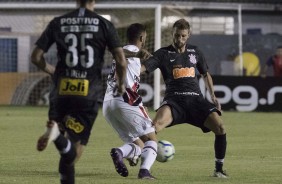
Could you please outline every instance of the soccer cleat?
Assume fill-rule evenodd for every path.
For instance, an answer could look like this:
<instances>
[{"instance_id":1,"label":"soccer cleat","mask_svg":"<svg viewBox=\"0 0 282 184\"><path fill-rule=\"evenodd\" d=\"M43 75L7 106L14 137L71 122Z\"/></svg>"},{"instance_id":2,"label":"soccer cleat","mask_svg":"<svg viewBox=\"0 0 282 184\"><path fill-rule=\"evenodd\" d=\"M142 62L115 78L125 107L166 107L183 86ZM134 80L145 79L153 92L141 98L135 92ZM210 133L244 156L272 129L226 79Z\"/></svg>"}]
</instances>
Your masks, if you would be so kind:
<instances>
[{"instance_id":1,"label":"soccer cleat","mask_svg":"<svg viewBox=\"0 0 282 184\"><path fill-rule=\"evenodd\" d=\"M152 180L157 179L155 177L150 174L149 170L145 169L140 169L139 171L138 178L141 179L148 179Z\"/></svg>"},{"instance_id":2,"label":"soccer cleat","mask_svg":"<svg viewBox=\"0 0 282 184\"><path fill-rule=\"evenodd\" d=\"M135 156L132 158L127 158L128 161L130 166L136 166L138 164L139 160L139 157L141 156Z\"/></svg>"},{"instance_id":3,"label":"soccer cleat","mask_svg":"<svg viewBox=\"0 0 282 184\"><path fill-rule=\"evenodd\" d=\"M111 156L114 164L115 166L115 168L118 174L124 177L127 177L128 175L128 171L126 166L123 161L123 158L121 150L117 148L112 148L112 149L110 153Z\"/></svg>"},{"instance_id":4,"label":"soccer cleat","mask_svg":"<svg viewBox=\"0 0 282 184\"><path fill-rule=\"evenodd\" d=\"M213 177L222 178L228 178L228 173L227 175L226 171L216 171L215 169L213 176Z\"/></svg>"},{"instance_id":5,"label":"soccer cleat","mask_svg":"<svg viewBox=\"0 0 282 184\"><path fill-rule=\"evenodd\" d=\"M37 146L37 150L39 151L43 151L50 143L51 142L57 139L57 138L60 134L60 133L57 123L53 121L47 121L46 130L44 134L38 139Z\"/></svg>"}]
</instances>

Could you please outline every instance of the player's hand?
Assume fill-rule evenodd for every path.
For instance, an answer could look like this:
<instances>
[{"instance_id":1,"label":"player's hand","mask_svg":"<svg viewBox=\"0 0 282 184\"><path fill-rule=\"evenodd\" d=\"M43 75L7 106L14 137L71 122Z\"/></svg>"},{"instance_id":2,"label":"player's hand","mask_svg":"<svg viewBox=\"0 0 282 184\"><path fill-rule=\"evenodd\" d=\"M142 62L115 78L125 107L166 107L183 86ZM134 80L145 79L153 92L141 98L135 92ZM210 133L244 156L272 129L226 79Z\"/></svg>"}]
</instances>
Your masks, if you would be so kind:
<instances>
[{"instance_id":1,"label":"player's hand","mask_svg":"<svg viewBox=\"0 0 282 184\"><path fill-rule=\"evenodd\" d=\"M219 111L221 111L221 104L220 104L215 96L214 96L212 97L211 98L211 99L214 104Z\"/></svg>"},{"instance_id":2,"label":"player's hand","mask_svg":"<svg viewBox=\"0 0 282 184\"><path fill-rule=\"evenodd\" d=\"M149 51L145 49L141 49L137 54L136 56L142 60L140 61L146 60L152 56L152 55Z\"/></svg>"},{"instance_id":3,"label":"player's hand","mask_svg":"<svg viewBox=\"0 0 282 184\"><path fill-rule=\"evenodd\" d=\"M118 88L118 92L121 96L122 95L125 93L125 86L123 85L119 85Z\"/></svg>"},{"instance_id":4,"label":"player's hand","mask_svg":"<svg viewBox=\"0 0 282 184\"><path fill-rule=\"evenodd\" d=\"M125 92L125 86L123 85L117 85L114 89L114 97L122 96Z\"/></svg>"}]
</instances>

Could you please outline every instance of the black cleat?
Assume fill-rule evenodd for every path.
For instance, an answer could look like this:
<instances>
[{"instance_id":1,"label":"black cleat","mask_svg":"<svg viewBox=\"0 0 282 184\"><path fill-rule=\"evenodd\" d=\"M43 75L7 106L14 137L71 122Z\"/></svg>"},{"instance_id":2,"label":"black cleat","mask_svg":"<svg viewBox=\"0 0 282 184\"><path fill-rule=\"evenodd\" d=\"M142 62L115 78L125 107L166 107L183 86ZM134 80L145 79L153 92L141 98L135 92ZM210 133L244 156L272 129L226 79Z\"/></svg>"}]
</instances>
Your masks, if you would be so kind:
<instances>
[{"instance_id":1,"label":"black cleat","mask_svg":"<svg viewBox=\"0 0 282 184\"><path fill-rule=\"evenodd\" d=\"M118 174L124 177L127 177L128 175L128 171L126 166L123 161L123 158L121 150L117 148L112 148L112 149L110 153L111 156L114 164L115 166L115 168Z\"/></svg>"},{"instance_id":2,"label":"black cleat","mask_svg":"<svg viewBox=\"0 0 282 184\"><path fill-rule=\"evenodd\" d=\"M149 170L145 169L140 169L139 171L138 178L141 179L148 179L152 180L157 179L155 177L150 174Z\"/></svg>"}]
</instances>

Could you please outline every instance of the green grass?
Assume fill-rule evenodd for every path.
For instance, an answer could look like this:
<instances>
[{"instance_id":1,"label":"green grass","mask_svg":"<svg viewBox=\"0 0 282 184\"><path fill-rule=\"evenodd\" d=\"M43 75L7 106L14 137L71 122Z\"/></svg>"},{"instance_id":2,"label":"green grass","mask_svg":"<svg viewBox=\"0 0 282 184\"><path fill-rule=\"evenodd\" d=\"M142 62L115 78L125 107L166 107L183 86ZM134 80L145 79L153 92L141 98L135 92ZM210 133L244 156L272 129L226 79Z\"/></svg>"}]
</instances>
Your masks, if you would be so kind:
<instances>
[{"instance_id":1,"label":"green grass","mask_svg":"<svg viewBox=\"0 0 282 184\"><path fill-rule=\"evenodd\" d=\"M136 179L138 170L138 166L129 168L129 176L125 178L120 177L115 171L109 155L109 150L113 147L120 146L122 143L110 127L105 121L100 110L100 113L94 126L90 141L81 159L76 166L76 183L81 184L107 184L118 183L122 184L151 183L156 183L163 184L167 183L180 184L219 184L281 184L282 180L282 143L281 139L282 131L282 113L250 113L224 112L223 117L227 131L228 145L227 153L225 161L225 167L230 175L230 179L219 179L210 177L214 167L214 157L213 146L214 136L212 133L204 134L198 129L189 125L181 125L166 129L157 135L159 139L165 139L173 142L176 149L176 156L172 161L165 163L155 162L151 170L153 175L159 179L152 181L143 181ZM49 146L44 152L38 153L35 148L37 139L44 130L45 123L47 116L48 108L44 107L22 107L0 106L0 184L42 184L59 183L59 176L57 170L59 156L53 145ZM152 117L155 113L151 111Z\"/></svg>"}]
</instances>

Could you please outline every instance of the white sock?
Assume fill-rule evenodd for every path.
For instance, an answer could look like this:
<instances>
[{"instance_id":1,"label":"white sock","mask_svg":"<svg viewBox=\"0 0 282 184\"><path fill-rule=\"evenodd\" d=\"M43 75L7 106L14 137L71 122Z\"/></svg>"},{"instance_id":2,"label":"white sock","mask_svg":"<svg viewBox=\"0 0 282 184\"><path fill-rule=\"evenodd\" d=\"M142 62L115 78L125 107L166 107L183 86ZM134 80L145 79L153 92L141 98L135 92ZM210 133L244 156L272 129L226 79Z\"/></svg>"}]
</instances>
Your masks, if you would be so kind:
<instances>
[{"instance_id":1,"label":"white sock","mask_svg":"<svg viewBox=\"0 0 282 184\"><path fill-rule=\"evenodd\" d=\"M123 155L123 158L132 158L136 156L137 156L138 158L141 153L141 148L137 145L133 143L127 143L129 144L125 144L122 146L118 148L122 151Z\"/></svg>"},{"instance_id":2,"label":"white sock","mask_svg":"<svg viewBox=\"0 0 282 184\"><path fill-rule=\"evenodd\" d=\"M150 170L151 167L156 159L157 155L157 143L154 141L148 141L146 142L145 143L143 150L142 148L141 158L142 162L141 163L140 169L145 169Z\"/></svg>"}]
</instances>

